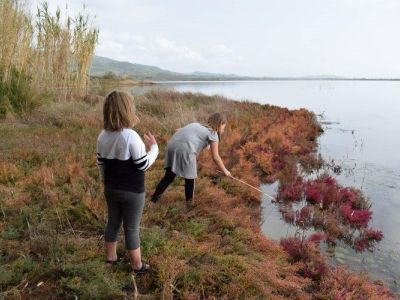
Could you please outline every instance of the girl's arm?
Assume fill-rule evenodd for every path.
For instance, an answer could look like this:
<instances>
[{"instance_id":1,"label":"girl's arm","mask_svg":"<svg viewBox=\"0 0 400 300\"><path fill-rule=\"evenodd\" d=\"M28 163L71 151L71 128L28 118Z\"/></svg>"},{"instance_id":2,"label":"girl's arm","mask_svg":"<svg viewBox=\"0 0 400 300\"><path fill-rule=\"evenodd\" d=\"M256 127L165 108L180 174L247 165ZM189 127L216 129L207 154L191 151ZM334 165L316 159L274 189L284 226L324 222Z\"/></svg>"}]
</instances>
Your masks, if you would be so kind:
<instances>
[{"instance_id":1,"label":"girl's arm","mask_svg":"<svg viewBox=\"0 0 400 300\"><path fill-rule=\"evenodd\" d=\"M99 172L99 176L101 181L104 182L104 170L103 161L101 159L100 153L97 153L97 165Z\"/></svg>"},{"instance_id":2,"label":"girl's arm","mask_svg":"<svg viewBox=\"0 0 400 300\"><path fill-rule=\"evenodd\" d=\"M154 137L150 134L145 136L145 141L150 145L150 150L146 153L145 145L139 135L135 131L133 141L129 145L129 149L134 163L139 170L145 171L153 164L157 157L159 153L158 146Z\"/></svg>"},{"instance_id":3,"label":"girl's arm","mask_svg":"<svg viewBox=\"0 0 400 300\"><path fill-rule=\"evenodd\" d=\"M214 162L224 174L225 176L229 176L229 177L233 176L231 174L226 168L219 154L218 147L218 142L212 141L211 142L210 141L212 157Z\"/></svg>"},{"instance_id":4,"label":"girl's arm","mask_svg":"<svg viewBox=\"0 0 400 300\"><path fill-rule=\"evenodd\" d=\"M104 165L100 152L99 138L98 137L97 144L97 165L99 172L99 177L102 182L104 182Z\"/></svg>"}]
</instances>

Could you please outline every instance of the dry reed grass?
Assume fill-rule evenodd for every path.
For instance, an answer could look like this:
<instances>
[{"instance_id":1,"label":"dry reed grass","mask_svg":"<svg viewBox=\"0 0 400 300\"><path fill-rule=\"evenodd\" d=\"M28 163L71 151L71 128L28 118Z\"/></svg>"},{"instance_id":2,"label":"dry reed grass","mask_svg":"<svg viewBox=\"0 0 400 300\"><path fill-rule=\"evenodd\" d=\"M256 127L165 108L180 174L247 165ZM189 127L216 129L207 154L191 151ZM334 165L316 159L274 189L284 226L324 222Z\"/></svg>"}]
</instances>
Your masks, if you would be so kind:
<instances>
[{"instance_id":1,"label":"dry reed grass","mask_svg":"<svg viewBox=\"0 0 400 300\"><path fill-rule=\"evenodd\" d=\"M62 16L61 11L58 7L54 15L49 10L47 1L38 6L36 15L32 17L27 8L28 1L21 0L1 0L0 6L0 115L4 115L8 111L20 112L30 107L38 92L43 98L43 91L58 91L57 97L70 99L72 95L81 97L87 94L89 78L88 74L98 37L99 31L91 25L89 16L85 13L79 13L76 17ZM30 94L25 96L22 92ZM20 107L22 102L25 107Z\"/></svg>"}]
</instances>

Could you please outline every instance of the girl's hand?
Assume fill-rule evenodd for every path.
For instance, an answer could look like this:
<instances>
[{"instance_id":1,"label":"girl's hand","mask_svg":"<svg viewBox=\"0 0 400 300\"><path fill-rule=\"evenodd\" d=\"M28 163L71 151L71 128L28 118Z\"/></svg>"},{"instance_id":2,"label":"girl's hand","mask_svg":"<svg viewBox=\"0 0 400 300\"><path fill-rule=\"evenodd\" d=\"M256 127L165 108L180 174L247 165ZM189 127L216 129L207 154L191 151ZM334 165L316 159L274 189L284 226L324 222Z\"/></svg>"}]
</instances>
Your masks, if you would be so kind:
<instances>
[{"instance_id":1,"label":"girl's hand","mask_svg":"<svg viewBox=\"0 0 400 300\"><path fill-rule=\"evenodd\" d=\"M231 173L227 170L225 168L224 173L224 175L228 177L232 177Z\"/></svg>"},{"instance_id":2,"label":"girl's hand","mask_svg":"<svg viewBox=\"0 0 400 300\"><path fill-rule=\"evenodd\" d=\"M156 145L157 143L155 138L149 131L149 133L144 135L144 139L146 144L149 146Z\"/></svg>"}]
</instances>

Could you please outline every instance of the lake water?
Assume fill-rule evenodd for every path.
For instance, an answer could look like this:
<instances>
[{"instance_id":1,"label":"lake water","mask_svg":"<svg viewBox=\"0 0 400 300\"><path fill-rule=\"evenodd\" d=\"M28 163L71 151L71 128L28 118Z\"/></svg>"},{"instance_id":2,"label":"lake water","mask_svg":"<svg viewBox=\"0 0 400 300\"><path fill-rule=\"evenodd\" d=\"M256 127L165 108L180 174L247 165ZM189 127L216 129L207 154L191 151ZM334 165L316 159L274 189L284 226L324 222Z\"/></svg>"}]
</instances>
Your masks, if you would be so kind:
<instances>
[{"instance_id":1,"label":"lake water","mask_svg":"<svg viewBox=\"0 0 400 300\"><path fill-rule=\"evenodd\" d=\"M343 173L336 177L341 184L362 189L372 204L373 218L371 226L384 232L385 237L374 253L356 253L347 247L336 247L335 256L330 258L332 264L345 264L354 270L367 270L373 279L380 279L387 283L396 294L400 296L400 134L400 82L392 81L253 81L245 82L166 82L150 87L135 87L132 92L141 93L149 89L159 88L203 93L209 95L219 94L237 100L245 100L291 108L305 108L323 116L320 120L327 123L323 125L325 132L319 139L319 150L326 161L333 160L343 166ZM263 201L263 231L268 237L278 240L294 230L283 221L276 207L266 197ZM277 184L261 186L269 194L276 194Z\"/></svg>"}]
</instances>

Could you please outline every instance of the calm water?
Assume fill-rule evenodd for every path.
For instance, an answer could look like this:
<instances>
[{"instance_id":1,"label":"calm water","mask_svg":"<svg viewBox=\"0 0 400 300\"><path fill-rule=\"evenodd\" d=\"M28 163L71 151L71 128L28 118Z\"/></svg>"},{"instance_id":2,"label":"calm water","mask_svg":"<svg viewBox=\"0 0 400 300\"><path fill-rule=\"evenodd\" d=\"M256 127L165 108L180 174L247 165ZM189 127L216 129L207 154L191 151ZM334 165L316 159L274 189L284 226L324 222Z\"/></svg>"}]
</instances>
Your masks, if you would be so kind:
<instances>
[{"instance_id":1,"label":"calm water","mask_svg":"<svg viewBox=\"0 0 400 300\"><path fill-rule=\"evenodd\" d=\"M344 172L337 178L341 184L361 188L372 203L373 219L371 226L383 231L385 236L374 253L357 253L346 247L338 247L330 262L334 264L341 263L347 265L354 270L367 270L373 278L382 279L398 294L400 290L400 125L400 82L326 81L257 81L255 82L178 82L161 83L156 87L135 88L134 92L140 93L148 89L160 88L203 93L209 95L217 94L238 100L246 100L292 108L306 108L322 116L321 120L324 124L325 133L319 138L319 150L326 161L333 160L344 167ZM264 221L262 227L265 235L278 240L294 230L282 221L276 208L266 197L263 201L263 211ZM276 184L263 186L266 192L274 194L277 188Z\"/></svg>"}]
</instances>

